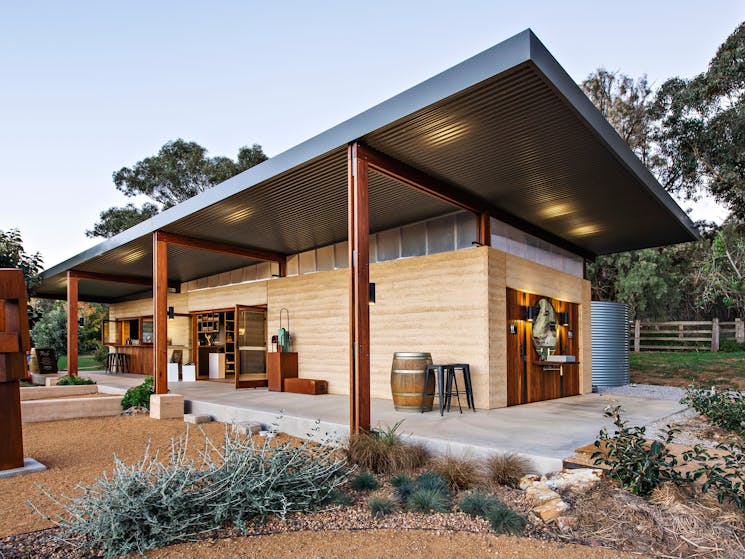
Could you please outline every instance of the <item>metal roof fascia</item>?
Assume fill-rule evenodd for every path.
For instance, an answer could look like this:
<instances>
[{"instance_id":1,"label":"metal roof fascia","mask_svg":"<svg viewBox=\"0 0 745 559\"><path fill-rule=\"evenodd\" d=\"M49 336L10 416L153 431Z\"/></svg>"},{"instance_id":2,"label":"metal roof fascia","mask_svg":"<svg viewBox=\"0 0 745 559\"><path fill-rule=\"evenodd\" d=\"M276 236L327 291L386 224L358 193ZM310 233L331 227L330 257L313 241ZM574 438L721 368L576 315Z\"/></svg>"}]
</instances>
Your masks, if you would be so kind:
<instances>
[{"instance_id":1,"label":"metal roof fascia","mask_svg":"<svg viewBox=\"0 0 745 559\"><path fill-rule=\"evenodd\" d=\"M680 223L692 236L691 240L699 239L700 235L693 222L636 155L592 102L572 79L533 32L529 30L530 36L530 58L544 76L564 98L569 105L584 119L609 149L620 161Z\"/></svg>"},{"instance_id":2,"label":"metal roof fascia","mask_svg":"<svg viewBox=\"0 0 745 559\"><path fill-rule=\"evenodd\" d=\"M163 228L189 215L223 200L246 189L342 147L347 144L413 113L529 60L531 31L527 29L478 54L331 128L221 183L213 188L176 205L89 249L42 272L41 277L45 279L66 271L104 253Z\"/></svg>"}]
</instances>

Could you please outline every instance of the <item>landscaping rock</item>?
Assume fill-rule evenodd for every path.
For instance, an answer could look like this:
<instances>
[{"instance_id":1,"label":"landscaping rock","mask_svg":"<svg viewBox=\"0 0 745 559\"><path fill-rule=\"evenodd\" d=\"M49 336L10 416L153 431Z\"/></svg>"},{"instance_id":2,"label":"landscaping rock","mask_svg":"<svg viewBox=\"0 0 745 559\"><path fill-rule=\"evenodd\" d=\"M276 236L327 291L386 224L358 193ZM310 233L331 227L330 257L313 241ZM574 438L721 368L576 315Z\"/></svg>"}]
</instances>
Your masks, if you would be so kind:
<instances>
[{"instance_id":1,"label":"landscaping rock","mask_svg":"<svg viewBox=\"0 0 745 559\"><path fill-rule=\"evenodd\" d=\"M544 478L544 483L550 488L559 491L586 491L595 486L603 478L603 470L592 468L576 468L574 469L565 469L549 478Z\"/></svg>"},{"instance_id":2,"label":"landscaping rock","mask_svg":"<svg viewBox=\"0 0 745 559\"><path fill-rule=\"evenodd\" d=\"M250 421L245 421L243 422L239 422L232 425L233 432L241 435L254 434L259 434L262 429L261 423Z\"/></svg>"},{"instance_id":3,"label":"landscaping rock","mask_svg":"<svg viewBox=\"0 0 745 559\"><path fill-rule=\"evenodd\" d=\"M569 505L560 498L557 498L533 508L532 511L535 514L545 522L548 522L560 516L564 512L569 509Z\"/></svg>"},{"instance_id":4,"label":"landscaping rock","mask_svg":"<svg viewBox=\"0 0 745 559\"><path fill-rule=\"evenodd\" d=\"M210 415L188 414L184 414L184 422L192 424L200 424L209 423L213 421L212 417Z\"/></svg>"},{"instance_id":5,"label":"landscaping rock","mask_svg":"<svg viewBox=\"0 0 745 559\"><path fill-rule=\"evenodd\" d=\"M556 518L556 524L561 532L567 532L571 530L577 523L577 518L574 516L565 515L567 516L560 516Z\"/></svg>"},{"instance_id":6,"label":"landscaping rock","mask_svg":"<svg viewBox=\"0 0 745 559\"><path fill-rule=\"evenodd\" d=\"M541 481L537 481L525 489L527 499L534 507L557 499L561 500L561 496L556 492L547 486L545 482Z\"/></svg>"}]
</instances>

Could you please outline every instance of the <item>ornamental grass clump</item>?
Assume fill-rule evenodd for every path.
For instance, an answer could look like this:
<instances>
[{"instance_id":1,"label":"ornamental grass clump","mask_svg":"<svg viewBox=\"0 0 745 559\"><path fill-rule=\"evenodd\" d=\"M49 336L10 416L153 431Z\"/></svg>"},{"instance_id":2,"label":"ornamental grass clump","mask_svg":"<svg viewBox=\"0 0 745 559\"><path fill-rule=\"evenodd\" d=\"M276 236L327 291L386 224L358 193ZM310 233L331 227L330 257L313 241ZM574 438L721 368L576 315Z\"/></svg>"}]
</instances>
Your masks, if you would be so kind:
<instances>
[{"instance_id":1,"label":"ornamental grass clump","mask_svg":"<svg viewBox=\"0 0 745 559\"><path fill-rule=\"evenodd\" d=\"M398 505L395 500L385 496L373 496L368 499L367 506L373 518L381 518L397 511L398 509Z\"/></svg>"},{"instance_id":2,"label":"ornamental grass clump","mask_svg":"<svg viewBox=\"0 0 745 559\"><path fill-rule=\"evenodd\" d=\"M112 473L101 476L78 497L56 497L44 489L44 493L62 512L51 517L35 511L60 527L61 539L82 553L90 547L106 559L137 553L142 555L149 549L198 539L231 524L245 534L250 524L260 523L271 515L284 518L287 513L313 510L329 500L337 487L345 482L348 473L344 462L337 459L330 439L317 443L306 441L300 445L292 441L278 442L274 439L239 435L226 430L222 444L216 447L205 435L203 448L191 448L188 434L173 441L168 459L162 460L148 448L142 461L129 465L116 458Z\"/></svg>"},{"instance_id":3,"label":"ornamental grass clump","mask_svg":"<svg viewBox=\"0 0 745 559\"><path fill-rule=\"evenodd\" d=\"M380 485L374 475L366 471L362 471L350 481L350 486L354 491L367 492L378 489Z\"/></svg>"},{"instance_id":4,"label":"ornamental grass clump","mask_svg":"<svg viewBox=\"0 0 745 559\"><path fill-rule=\"evenodd\" d=\"M399 421L391 427L374 429L370 431L351 435L346 449L348 460L361 468L379 474L393 474L405 471L412 471L422 466L430 456L425 448L420 444L405 442L398 431L403 421Z\"/></svg>"},{"instance_id":5,"label":"ornamental grass clump","mask_svg":"<svg viewBox=\"0 0 745 559\"><path fill-rule=\"evenodd\" d=\"M458 508L467 515L474 517L485 517L490 510L498 508L505 508L505 505L495 496L485 492L477 491L463 496L458 504Z\"/></svg>"},{"instance_id":6,"label":"ornamental grass clump","mask_svg":"<svg viewBox=\"0 0 745 559\"><path fill-rule=\"evenodd\" d=\"M489 522L492 529L496 534L502 534L519 535L524 531L526 524L526 519L521 515L512 509L505 507L497 507L487 511L485 517Z\"/></svg>"},{"instance_id":7,"label":"ornamental grass clump","mask_svg":"<svg viewBox=\"0 0 745 559\"><path fill-rule=\"evenodd\" d=\"M498 485L502 485L510 487L517 487L521 478L533 471L533 464L529 459L514 453L501 453L490 456L486 461L486 468L488 480Z\"/></svg>"},{"instance_id":8,"label":"ornamental grass clump","mask_svg":"<svg viewBox=\"0 0 745 559\"><path fill-rule=\"evenodd\" d=\"M457 457L449 454L444 456L440 456L434 459L431 464L432 470L441 476L453 490L458 490L468 489L482 482L483 478L480 467L479 461L469 456Z\"/></svg>"},{"instance_id":9,"label":"ornamental grass clump","mask_svg":"<svg viewBox=\"0 0 745 559\"><path fill-rule=\"evenodd\" d=\"M448 509L448 501L446 496L436 489L420 489L415 490L409 497L407 501L407 507L410 511L423 513L436 512L446 512Z\"/></svg>"}]
</instances>

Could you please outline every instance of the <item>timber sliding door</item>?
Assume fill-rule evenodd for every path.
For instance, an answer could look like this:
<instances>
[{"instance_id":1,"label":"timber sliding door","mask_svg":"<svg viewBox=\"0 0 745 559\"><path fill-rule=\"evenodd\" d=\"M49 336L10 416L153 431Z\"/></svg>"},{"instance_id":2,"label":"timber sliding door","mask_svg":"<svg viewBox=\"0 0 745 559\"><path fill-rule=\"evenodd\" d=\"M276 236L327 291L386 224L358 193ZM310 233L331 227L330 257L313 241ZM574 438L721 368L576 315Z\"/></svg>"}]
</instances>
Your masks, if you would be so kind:
<instances>
[{"instance_id":1,"label":"timber sliding door","mask_svg":"<svg viewBox=\"0 0 745 559\"><path fill-rule=\"evenodd\" d=\"M267 332L266 309L261 307L251 307L239 305L235 308L236 324L236 365L235 388L253 388L267 386L266 368Z\"/></svg>"}]
</instances>

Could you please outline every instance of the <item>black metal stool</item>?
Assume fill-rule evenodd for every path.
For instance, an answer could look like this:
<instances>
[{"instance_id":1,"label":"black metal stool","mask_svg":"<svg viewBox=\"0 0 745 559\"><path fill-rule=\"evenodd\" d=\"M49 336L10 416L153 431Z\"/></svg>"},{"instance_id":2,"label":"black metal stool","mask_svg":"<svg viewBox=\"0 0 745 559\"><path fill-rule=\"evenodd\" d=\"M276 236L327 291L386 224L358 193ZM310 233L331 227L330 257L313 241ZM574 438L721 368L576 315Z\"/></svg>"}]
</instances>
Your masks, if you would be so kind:
<instances>
[{"instance_id":1,"label":"black metal stool","mask_svg":"<svg viewBox=\"0 0 745 559\"><path fill-rule=\"evenodd\" d=\"M111 372L115 374L122 373L129 373L128 364L128 358L127 354L119 352L115 352L109 354L107 358L107 372Z\"/></svg>"},{"instance_id":2,"label":"black metal stool","mask_svg":"<svg viewBox=\"0 0 745 559\"><path fill-rule=\"evenodd\" d=\"M470 368L469 364L458 363L444 365L443 367L447 373L447 385L446 394L448 411L450 411L451 396L455 395L458 399L459 408L462 414L462 409L460 401L460 394L464 391L459 390L456 375L456 370L461 369L465 385L464 390L467 402L467 408L476 412L473 396L473 392L470 373ZM455 390L453 391L452 386L453 382L455 385Z\"/></svg>"}]
</instances>

